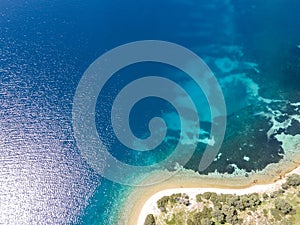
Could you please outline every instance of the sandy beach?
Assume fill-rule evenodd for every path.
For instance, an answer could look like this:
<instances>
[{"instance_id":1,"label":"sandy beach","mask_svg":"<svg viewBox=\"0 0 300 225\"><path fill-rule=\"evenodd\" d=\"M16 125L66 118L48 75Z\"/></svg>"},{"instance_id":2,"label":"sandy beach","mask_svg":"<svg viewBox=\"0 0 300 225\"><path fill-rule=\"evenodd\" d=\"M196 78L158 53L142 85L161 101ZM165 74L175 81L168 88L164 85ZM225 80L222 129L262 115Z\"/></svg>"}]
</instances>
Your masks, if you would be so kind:
<instances>
[{"instance_id":1,"label":"sandy beach","mask_svg":"<svg viewBox=\"0 0 300 225\"><path fill-rule=\"evenodd\" d=\"M292 171L288 173L281 179L273 183L269 184L255 185L247 188L239 189L215 188L183 188L169 189L158 192L152 196L146 201L139 214L136 225L143 225L146 217L149 214L157 215L161 212L157 207L157 201L164 196L169 196L173 194L179 193L183 193L187 194L190 198L190 204L189 208L193 208L197 205L196 198L196 194L201 194L207 192L214 192L218 194L230 194L243 195L251 193L270 193L280 189L281 185L286 182L286 177L291 174L295 173L300 175L300 167L298 167Z\"/></svg>"},{"instance_id":2,"label":"sandy beach","mask_svg":"<svg viewBox=\"0 0 300 225\"><path fill-rule=\"evenodd\" d=\"M122 212L119 216L119 225L143 225L146 216L150 213L157 214L156 201L165 195L170 195L174 193L186 193L192 198L197 194L209 191L219 193L231 193L239 195L255 192L272 192L281 186L285 181L286 176L291 173L296 173L300 174L300 157L297 153L292 159L288 154L281 163L271 164L262 171L252 173L247 177L241 175L239 176L231 176L227 174L218 174L202 175L190 170L184 170L177 173L169 179L163 182L149 186L142 186L133 188L132 192L128 194L124 203ZM158 173L163 176L163 173L170 173L164 170L163 172ZM150 176L147 181L152 178Z\"/></svg>"},{"instance_id":3,"label":"sandy beach","mask_svg":"<svg viewBox=\"0 0 300 225\"><path fill-rule=\"evenodd\" d=\"M278 163L269 164L268 166L261 171L254 171L245 175L245 171L240 171L240 173L231 174L211 173L207 175L201 175L198 173L191 170L187 170L183 169L171 176L169 171L161 171L155 172L145 178L145 182L148 184L153 180L157 180L157 177L170 177L170 178L162 182L151 185L147 185L144 186L142 181L138 187L134 187L128 196L124 196L126 199L122 207L122 211L119 217L118 225L143 225L147 214L151 213L155 214L160 213L156 207L157 200L166 195L171 195L174 193L186 193L193 199L197 193L198 194L209 191L219 193L228 193L240 195L256 192L271 192L279 188L286 178L291 173L296 173L300 174L300 141L299 143L300 135L282 135L278 137L282 142L285 153L284 158Z\"/></svg>"}]
</instances>

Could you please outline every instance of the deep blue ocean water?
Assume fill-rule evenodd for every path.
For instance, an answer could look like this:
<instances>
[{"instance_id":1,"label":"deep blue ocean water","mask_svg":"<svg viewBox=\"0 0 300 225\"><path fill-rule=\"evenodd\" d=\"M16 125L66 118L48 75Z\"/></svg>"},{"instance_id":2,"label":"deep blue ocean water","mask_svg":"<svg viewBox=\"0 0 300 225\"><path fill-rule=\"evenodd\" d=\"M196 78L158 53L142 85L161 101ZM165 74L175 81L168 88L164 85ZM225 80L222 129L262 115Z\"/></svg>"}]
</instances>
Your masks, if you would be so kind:
<instances>
[{"instance_id":1,"label":"deep blue ocean water","mask_svg":"<svg viewBox=\"0 0 300 225\"><path fill-rule=\"evenodd\" d=\"M276 0L260 1L256 0L236 1L225 0L199 1L168 0L164 1L130 1L27 0L0 0L0 7L0 224L94 224L109 225L116 224L114 218L121 209L117 207L131 187L115 183L99 176L81 156L73 134L72 121L73 98L78 84L84 72L96 58L113 48L129 42L141 40L162 40L177 43L197 53L210 67L217 77L223 89L229 117L242 111L243 124L230 123L225 150L236 144L231 138L240 127L254 120L247 117L264 108L257 101L257 96L253 92L257 84L260 88L260 96L271 99L283 99L299 103L300 95L300 22L299 18L300 2L296 0ZM171 153L179 135L178 115L174 114L171 105L159 99L144 99L132 110L131 123L133 132L140 138L149 136L147 128L148 121L154 116L163 116L172 129L168 130L168 138L161 147L153 152L140 154L131 151L118 143L109 124L109 107L120 89L129 82L144 74L164 73L166 78L171 78L186 89L199 107L204 131L209 131L210 121L207 103L200 91L195 90L195 84L173 68L155 64L146 64L130 67L121 71L107 84L98 100L96 112L97 129L113 156L127 163L139 165L151 164L164 158ZM253 155L253 164L238 164L239 154L228 163L221 161L207 171L214 171L216 167L225 172L231 162L248 171L252 169L261 169L269 163L280 161L280 155L257 162L253 153L248 153ZM194 169L202 149L200 145L193 158L188 164L187 168ZM265 129L270 128L263 121L259 121ZM258 134L255 140L263 141ZM270 154L275 150L270 147ZM277 146L276 140L272 145Z\"/></svg>"}]
</instances>

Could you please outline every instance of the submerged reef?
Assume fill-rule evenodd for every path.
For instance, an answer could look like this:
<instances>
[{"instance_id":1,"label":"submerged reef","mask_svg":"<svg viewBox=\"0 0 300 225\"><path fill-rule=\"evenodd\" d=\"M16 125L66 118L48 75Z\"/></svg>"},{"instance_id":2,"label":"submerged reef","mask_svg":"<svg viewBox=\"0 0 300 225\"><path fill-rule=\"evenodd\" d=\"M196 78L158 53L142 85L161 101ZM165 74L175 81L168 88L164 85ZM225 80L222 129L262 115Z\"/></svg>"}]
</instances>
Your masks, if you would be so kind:
<instances>
[{"instance_id":1,"label":"submerged reef","mask_svg":"<svg viewBox=\"0 0 300 225\"><path fill-rule=\"evenodd\" d=\"M285 100L273 100L264 98L260 96L256 96L258 100L253 104L229 115L227 119L227 127L224 141L218 155L213 162L205 171L201 171L202 175L215 172L233 174L243 175L247 176L247 173L252 172L261 171L270 164L277 163L282 159L292 150L296 154L297 149L292 149L292 146L300 142L300 103L295 103ZM205 148L205 144L199 143L197 149L189 162L184 167L198 172L198 166L203 152Z\"/></svg>"}]
</instances>

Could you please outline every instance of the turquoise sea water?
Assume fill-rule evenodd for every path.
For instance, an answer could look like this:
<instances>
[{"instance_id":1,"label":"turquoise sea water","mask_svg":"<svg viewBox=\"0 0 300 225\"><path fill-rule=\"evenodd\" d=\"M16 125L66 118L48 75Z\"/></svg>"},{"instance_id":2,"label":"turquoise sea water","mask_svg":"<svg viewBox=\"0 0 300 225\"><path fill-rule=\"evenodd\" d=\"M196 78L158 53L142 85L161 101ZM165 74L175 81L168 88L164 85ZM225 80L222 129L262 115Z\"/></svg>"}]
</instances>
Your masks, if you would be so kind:
<instances>
[{"instance_id":1,"label":"turquoise sea water","mask_svg":"<svg viewBox=\"0 0 300 225\"><path fill-rule=\"evenodd\" d=\"M227 110L227 128L224 143L216 160L202 173L221 172L233 173L239 169L245 173L265 168L268 164L279 161L285 152L277 135L296 135L300 133L299 109L300 95L300 23L298 18L300 4L298 0L238 1L223 0L201 1L168 0L164 1L88 1L8 0L0 2L0 201L0 224L94 224L109 225L116 224L115 217L122 210L118 207L132 187L115 183L98 175L82 156L76 144L72 124L72 114L73 98L78 84L84 72L96 58L113 48L129 42L141 40L162 40L177 43L195 52L207 63L217 78L224 94ZM211 122L208 104L201 90L183 73L172 67L155 63L145 63L131 66L120 71L107 83L98 98L95 119L99 135L111 154L121 161L134 165L149 165L166 158L172 151L180 135L179 117L169 103L156 98L148 98L141 101L134 107L130 116L130 122L134 135L143 138L149 136L148 121L156 115L164 118L169 128L166 139L158 149L142 154L124 147L117 139L110 124L110 109L114 98L126 84L144 75L161 74L179 84L190 94L198 110L201 123L200 139L194 155L184 167L197 171L200 159L209 137ZM188 144L193 139L187 131L182 140ZM179 97L175 100L183 106L186 102ZM290 123L284 126L285 120ZM279 126L273 129L274 124Z\"/></svg>"}]
</instances>

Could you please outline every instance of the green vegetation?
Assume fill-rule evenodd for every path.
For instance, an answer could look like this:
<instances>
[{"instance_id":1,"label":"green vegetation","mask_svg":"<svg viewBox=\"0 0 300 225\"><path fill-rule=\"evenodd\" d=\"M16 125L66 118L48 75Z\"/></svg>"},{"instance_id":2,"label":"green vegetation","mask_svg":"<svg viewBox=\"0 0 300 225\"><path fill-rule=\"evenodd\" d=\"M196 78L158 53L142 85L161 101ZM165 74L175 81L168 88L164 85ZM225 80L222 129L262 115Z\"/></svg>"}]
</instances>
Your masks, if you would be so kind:
<instances>
[{"instance_id":1,"label":"green vegetation","mask_svg":"<svg viewBox=\"0 0 300 225\"><path fill-rule=\"evenodd\" d=\"M176 194L171 195L169 199L170 203L175 203L180 200L180 199L182 196L182 194L180 193Z\"/></svg>"},{"instance_id":2,"label":"green vegetation","mask_svg":"<svg viewBox=\"0 0 300 225\"><path fill-rule=\"evenodd\" d=\"M293 209L293 207L287 202L283 199L276 199L275 202L275 208L277 209L284 214L286 214L290 213Z\"/></svg>"},{"instance_id":3,"label":"green vegetation","mask_svg":"<svg viewBox=\"0 0 300 225\"><path fill-rule=\"evenodd\" d=\"M153 215L154 214L148 214L150 215L146 215L148 216L146 217L144 225L156 225L155 219Z\"/></svg>"},{"instance_id":4,"label":"green vegetation","mask_svg":"<svg viewBox=\"0 0 300 225\"><path fill-rule=\"evenodd\" d=\"M189 196L185 194L178 193L170 196L165 196L158 200L157 203L157 207L162 211L160 212L165 212L167 211L167 207L168 205L172 206L176 204L182 204L186 206L190 205Z\"/></svg>"},{"instance_id":5,"label":"green vegetation","mask_svg":"<svg viewBox=\"0 0 300 225\"><path fill-rule=\"evenodd\" d=\"M196 200L197 202L201 202L202 200L202 196L203 195L200 194L196 195Z\"/></svg>"},{"instance_id":6,"label":"green vegetation","mask_svg":"<svg viewBox=\"0 0 300 225\"><path fill-rule=\"evenodd\" d=\"M202 195L203 197L204 198L207 200L209 200L213 193L214 192L206 192Z\"/></svg>"},{"instance_id":7,"label":"green vegetation","mask_svg":"<svg viewBox=\"0 0 300 225\"><path fill-rule=\"evenodd\" d=\"M190 219L187 220L187 225L197 225Z\"/></svg>"},{"instance_id":8,"label":"green vegetation","mask_svg":"<svg viewBox=\"0 0 300 225\"><path fill-rule=\"evenodd\" d=\"M263 199L266 200L270 197L269 196L267 193L263 193Z\"/></svg>"},{"instance_id":9,"label":"green vegetation","mask_svg":"<svg viewBox=\"0 0 300 225\"><path fill-rule=\"evenodd\" d=\"M300 175L296 174L292 174L294 175L289 176L287 179L286 185L290 187L298 187L300 184Z\"/></svg>"},{"instance_id":10,"label":"green vegetation","mask_svg":"<svg viewBox=\"0 0 300 225\"><path fill-rule=\"evenodd\" d=\"M159 200L157 202L157 206L162 212L166 212L166 207L169 202L170 198L169 196L165 196L163 197Z\"/></svg>"},{"instance_id":11,"label":"green vegetation","mask_svg":"<svg viewBox=\"0 0 300 225\"><path fill-rule=\"evenodd\" d=\"M300 219L300 175L292 175L287 178L286 183L282 185L282 189L280 189L271 193L261 193L263 194L254 193L245 195L223 194L217 194L213 192L206 192L195 196L195 199L191 199L187 194L174 194L170 196L165 196L159 200L158 199L157 205L161 212L157 219L157 224L192 225L218 225L223 224L227 225L248 224L270 224L275 225L296 224ZM192 204L192 208L186 208Z\"/></svg>"},{"instance_id":12,"label":"green vegetation","mask_svg":"<svg viewBox=\"0 0 300 225\"><path fill-rule=\"evenodd\" d=\"M212 208L208 208L205 206L201 212L196 212L193 216L193 220L195 224L196 225L201 224L201 221L204 219L210 219L212 218L211 211L212 213Z\"/></svg>"}]
</instances>

